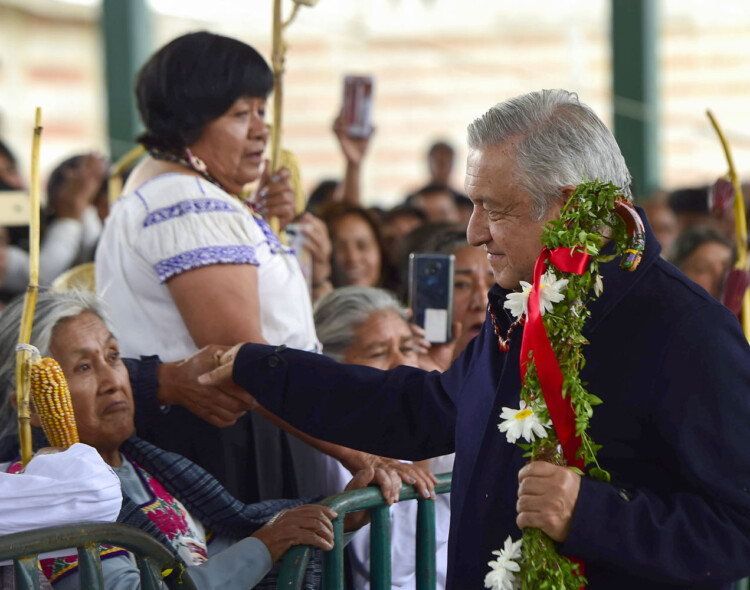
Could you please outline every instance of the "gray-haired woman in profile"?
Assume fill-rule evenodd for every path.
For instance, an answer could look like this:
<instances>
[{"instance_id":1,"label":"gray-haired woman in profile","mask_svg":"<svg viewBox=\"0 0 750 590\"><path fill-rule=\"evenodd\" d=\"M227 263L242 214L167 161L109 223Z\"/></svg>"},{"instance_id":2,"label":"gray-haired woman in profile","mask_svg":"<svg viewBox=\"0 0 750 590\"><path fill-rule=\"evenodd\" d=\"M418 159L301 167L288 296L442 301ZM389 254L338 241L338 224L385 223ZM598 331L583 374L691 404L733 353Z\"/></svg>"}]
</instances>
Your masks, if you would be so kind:
<instances>
[{"instance_id":1,"label":"gray-haired woman in profile","mask_svg":"<svg viewBox=\"0 0 750 590\"><path fill-rule=\"evenodd\" d=\"M325 354L339 362L364 365L386 370L402 365L419 366L414 336L407 320L407 310L387 291L370 287L350 286L337 289L320 299L314 307L315 326ZM392 588L415 588L415 534L417 505L415 501L391 506L391 538ZM444 588L447 563L447 544L450 515L450 499L448 494L436 497L436 561L438 588ZM354 584L357 590L369 590L370 558L369 535L363 532L354 537L348 546ZM341 489L341 484L347 481L348 472L339 464L331 460L326 472L331 490ZM420 462L420 466L435 473L451 472L453 467L453 454Z\"/></svg>"}]
</instances>

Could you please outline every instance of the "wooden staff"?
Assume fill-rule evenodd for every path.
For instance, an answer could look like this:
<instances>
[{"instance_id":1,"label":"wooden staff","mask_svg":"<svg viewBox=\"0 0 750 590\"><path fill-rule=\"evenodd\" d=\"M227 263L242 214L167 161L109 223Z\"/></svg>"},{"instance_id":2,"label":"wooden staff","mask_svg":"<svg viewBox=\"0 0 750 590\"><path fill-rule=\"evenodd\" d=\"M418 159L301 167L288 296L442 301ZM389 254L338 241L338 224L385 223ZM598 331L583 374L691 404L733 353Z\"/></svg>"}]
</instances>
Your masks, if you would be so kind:
<instances>
[{"instance_id":1,"label":"wooden staff","mask_svg":"<svg viewBox=\"0 0 750 590\"><path fill-rule=\"evenodd\" d=\"M29 378L32 349L22 347L29 344L38 289L40 238L40 199L39 162L41 135L41 107L36 107L32 147L30 195L30 257L29 282L25 297L19 336L19 345L16 358L16 394L18 414L19 439L23 466L31 460L32 448L30 418L30 387Z\"/></svg>"},{"instance_id":2,"label":"wooden staff","mask_svg":"<svg viewBox=\"0 0 750 590\"><path fill-rule=\"evenodd\" d=\"M270 171L273 175L281 166L281 140L284 66L287 45L283 37L283 32L293 21L301 5L314 6L318 0L295 0L292 12L286 21L282 20L281 0L273 0L273 27L271 64L274 77L273 98L273 121L271 131L271 146ZM280 227L278 218L273 217L269 220L269 224L275 233L279 233ZM297 214L304 210L304 202L300 203L298 197L296 204Z\"/></svg>"},{"instance_id":3,"label":"wooden staff","mask_svg":"<svg viewBox=\"0 0 750 590\"><path fill-rule=\"evenodd\" d=\"M109 202L113 203L121 196L123 185L123 176L146 151L144 146L140 144L130 150L111 166L108 181L108 194Z\"/></svg>"},{"instance_id":4,"label":"wooden staff","mask_svg":"<svg viewBox=\"0 0 750 590\"><path fill-rule=\"evenodd\" d=\"M743 272L747 271L748 256L747 233L747 223L745 213L744 198L742 188L734 164L730 146L718 122L709 109L706 113L721 142L729 168L729 176L735 192L734 204L737 257L735 267ZM741 324L746 338L750 341L750 292L746 290L742 299Z\"/></svg>"}]
</instances>

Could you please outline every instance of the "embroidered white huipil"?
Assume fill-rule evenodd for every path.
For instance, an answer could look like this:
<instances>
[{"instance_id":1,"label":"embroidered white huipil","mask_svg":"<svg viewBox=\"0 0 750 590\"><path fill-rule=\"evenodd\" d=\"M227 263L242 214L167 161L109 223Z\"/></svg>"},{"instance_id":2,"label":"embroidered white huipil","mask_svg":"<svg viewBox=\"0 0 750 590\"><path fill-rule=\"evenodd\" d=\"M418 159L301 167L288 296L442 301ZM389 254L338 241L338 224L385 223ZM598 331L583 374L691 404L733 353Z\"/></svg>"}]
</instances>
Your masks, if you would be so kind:
<instances>
[{"instance_id":1,"label":"embroidered white huipil","mask_svg":"<svg viewBox=\"0 0 750 590\"><path fill-rule=\"evenodd\" d=\"M216 186L200 178L176 173L157 176L116 201L106 222L96 253L96 291L104 302L113 333L118 338L123 356L158 354L163 361L181 360L197 350L165 283L170 278L191 269L216 264L249 264L257 266L261 332L268 342L305 350L315 350L316 342L310 299L303 275L292 251L282 245L264 221L254 216L245 205ZM205 300L205 314L212 314L213 301Z\"/></svg>"}]
</instances>

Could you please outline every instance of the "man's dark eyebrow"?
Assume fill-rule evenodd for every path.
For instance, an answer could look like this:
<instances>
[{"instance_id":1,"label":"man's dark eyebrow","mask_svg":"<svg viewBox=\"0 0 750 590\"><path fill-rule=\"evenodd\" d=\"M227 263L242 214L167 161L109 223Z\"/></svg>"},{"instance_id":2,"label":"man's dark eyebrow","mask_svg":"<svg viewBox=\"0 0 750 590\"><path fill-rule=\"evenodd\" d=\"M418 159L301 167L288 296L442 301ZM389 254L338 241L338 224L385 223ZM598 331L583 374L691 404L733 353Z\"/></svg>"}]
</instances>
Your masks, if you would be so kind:
<instances>
[{"instance_id":1,"label":"man's dark eyebrow","mask_svg":"<svg viewBox=\"0 0 750 590\"><path fill-rule=\"evenodd\" d=\"M471 270L467 269L455 269L454 272L454 274L471 274L472 272Z\"/></svg>"}]
</instances>

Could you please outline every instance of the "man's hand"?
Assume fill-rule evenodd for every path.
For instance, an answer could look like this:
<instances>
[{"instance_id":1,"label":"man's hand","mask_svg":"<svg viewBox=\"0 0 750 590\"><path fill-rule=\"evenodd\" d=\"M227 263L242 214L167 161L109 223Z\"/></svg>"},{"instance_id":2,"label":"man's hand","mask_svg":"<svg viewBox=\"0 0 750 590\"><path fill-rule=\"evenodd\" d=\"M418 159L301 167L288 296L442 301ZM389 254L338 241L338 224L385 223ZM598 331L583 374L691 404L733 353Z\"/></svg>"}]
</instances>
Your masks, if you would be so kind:
<instances>
[{"instance_id":1,"label":"man's hand","mask_svg":"<svg viewBox=\"0 0 750 590\"><path fill-rule=\"evenodd\" d=\"M519 483L517 507L518 515L516 521L519 528L533 527L540 529L556 542L564 542L568 535L581 484L581 477L569 468L558 466L542 461L534 461L519 470Z\"/></svg>"},{"instance_id":2,"label":"man's hand","mask_svg":"<svg viewBox=\"0 0 750 590\"><path fill-rule=\"evenodd\" d=\"M325 550L333 549L334 542L333 526L331 520L337 517L337 512L320 505L303 505L280 513L252 535L262 541L268 549L274 563L293 545L313 545Z\"/></svg>"},{"instance_id":3,"label":"man's hand","mask_svg":"<svg viewBox=\"0 0 750 590\"><path fill-rule=\"evenodd\" d=\"M234 384L233 377L233 367L234 361L240 349L244 343L240 343L230 348L218 356L218 366L211 367L198 376L198 382L202 385L207 386L224 387ZM220 347L225 349L227 347Z\"/></svg>"},{"instance_id":4,"label":"man's hand","mask_svg":"<svg viewBox=\"0 0 750 590\"><path fill-rule=\"evenodd\" d=\"M220 360L223 354L231 349L226 346L210 345L203 348L185 360L171 363L163 363L158 369L159 388L157 394L159 402L165 405L179 404L206 421L218 427L224 427L232 425L246 412L254 409L258 404L252 396L232 382L230 370L229 380L218 383L200 383L198 377L220 366Z\"/></svg>"}]
</instances>

